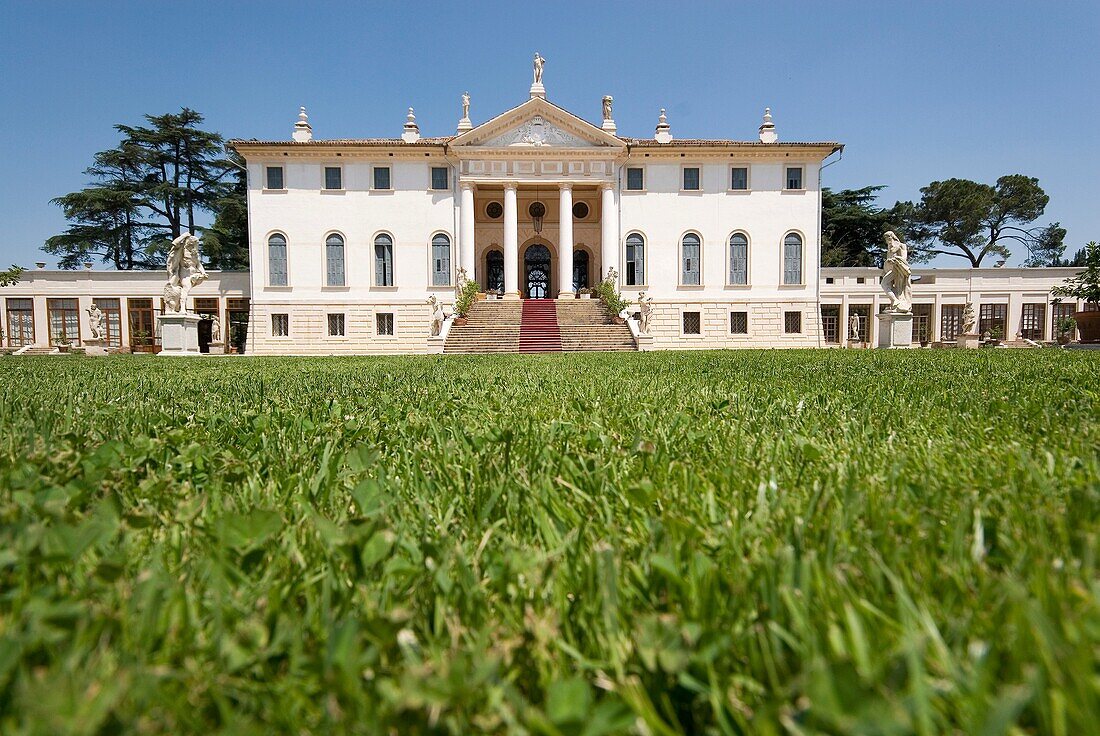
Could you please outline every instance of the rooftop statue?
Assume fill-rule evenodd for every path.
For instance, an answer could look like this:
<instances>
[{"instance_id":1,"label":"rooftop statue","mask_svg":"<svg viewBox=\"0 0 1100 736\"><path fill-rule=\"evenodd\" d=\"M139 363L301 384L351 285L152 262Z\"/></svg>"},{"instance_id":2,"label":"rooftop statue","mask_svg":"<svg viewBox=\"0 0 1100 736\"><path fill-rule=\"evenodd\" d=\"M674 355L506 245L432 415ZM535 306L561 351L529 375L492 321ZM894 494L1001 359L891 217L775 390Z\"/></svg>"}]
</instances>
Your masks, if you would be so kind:
<instances>
[{"instance_id":1,"label":"rooftop statue","mask_svg":"<svg viewBox=\"0 0 1100 736\"><path fill-rule=\"evenodd\" d=\"M465 120L469 118L470 100L471 99L469 93L465 92L462 96L462 106L463 112L462 119Z\"/></svg>"},{"instance_id":2,"label":"rooftop statue","mask_svg":"<svg viewBox=\"0 0 1100 736\"><path fill-rule=\"evenodd\" d=\"M612 119L612 113L613 97L609 95L603 96L603 117L604 121Z\"/></svg>"},{"instance_id":3,"label":"rooftop statue","mask_svg":"<svg viewBox=\"0 0 1100 736\"><path fill-rule=\"evenodd\" d=\"M168 281L164 288L165 312L181 314L187 311L187 299L192 288L207 280L208 276L201 262L199 249L200 241L193 233L185 233L173 240L167 258Z\"/></svg>"},{"instance_id":4,"label":"rooftop statue","mask_svg":"<svg viewBox=\"0 0 1100 736\"><path fill-rule=\"evenodd\" d=\"M543 69L546 61L537 51L534 56L533 66L534 82L537 85L542 83Z\"/></svg>"},{"instance_id":5,"label":"rooftop statue","mask_svg":"<svg viewBox=\"0 0 1100 736\"><path fill-rule=\"evenodd\" d=\"M912 270L908 263L907 246L891 231L885 232L886 254L884 265L884 273L881 284L890 301L889 312L907 314L912 311Z\"/></svg>"}]
</instances>

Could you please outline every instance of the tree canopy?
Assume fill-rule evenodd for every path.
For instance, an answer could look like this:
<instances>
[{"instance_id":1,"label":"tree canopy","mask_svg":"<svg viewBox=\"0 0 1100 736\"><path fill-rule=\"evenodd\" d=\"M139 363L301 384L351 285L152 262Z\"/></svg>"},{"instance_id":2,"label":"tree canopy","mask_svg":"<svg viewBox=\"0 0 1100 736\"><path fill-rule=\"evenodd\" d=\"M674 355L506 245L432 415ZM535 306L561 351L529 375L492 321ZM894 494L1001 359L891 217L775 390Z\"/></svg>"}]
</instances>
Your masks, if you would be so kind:
<instances>
[{"instance_id":1,"label":"tree canopy","mask_svg":"<svg viewBox=\"0 0 1100 736\"><path fill-rule=\"evenodd\" d=\"M186 107L178 113L145 116L146 126L115 125L123 140L114 148L99 152L85 173L93 180L86 188L54 199L71 223L64 233L47 239L43 250L58 256L60 268L75 268L95 256L121 270L160 268L170 241L186 231L215 233L207 240L204 254L214 268L239 268L247 266L247 227L242 227L245 198L243 168L239 160L227 154L221 135L202 130L203 115ZM198 226L197 218L213 216L215 224L210 229Z\"/></svg>"},{"instance_id":2,"label":"tree canopy","mask_svg":"<svg viewBox=\"0 0 1100 736\"><path fill-rule=\"evenodd\" d=\"M933 182L921 189L921 201L912 207L912 217L908 233L913 247L909 256L916 261L927 260L937 255L966 258L973 267L979 267L987 256L993 255L1008 259L1011 255L1010 244L1014 242L1025 246L1030 254L1025 265L1048 265L1060 258L1064 248L1065 231L1058 223L1042 226L1034 224L1043 214L1049 198L1038 184L1038 179L1018 174L1001 176L993 186L965 179L951 179Z\"/></svg>"},{"instance_id":3,"label":"tree canopy","mask_svg":"<svg viewBox=\"0 0 1100 736\"><path fill-rule=\"evenodd\" d=\"M13 285L19 281L22 274L25 270L24 268L13 264L9 269L0 272L0 287L4 287Z\"/></svg>"},{"instance_id":4,"label":"tree canopy","mask_svg":"<svg viewBox=\"0 0 1100 736\"><path fill-rule=\"evenodd\" d=\"M822 192L822 246L821 265L828 267L865 267L881 265L883 258L883 235L888 230L898 231L900 236L906 230L906 213L903 202L890 209L875 206L878 194L885 186L874 185L857 189L834 191L825 187Z\"/></svg>"}]
</instances>

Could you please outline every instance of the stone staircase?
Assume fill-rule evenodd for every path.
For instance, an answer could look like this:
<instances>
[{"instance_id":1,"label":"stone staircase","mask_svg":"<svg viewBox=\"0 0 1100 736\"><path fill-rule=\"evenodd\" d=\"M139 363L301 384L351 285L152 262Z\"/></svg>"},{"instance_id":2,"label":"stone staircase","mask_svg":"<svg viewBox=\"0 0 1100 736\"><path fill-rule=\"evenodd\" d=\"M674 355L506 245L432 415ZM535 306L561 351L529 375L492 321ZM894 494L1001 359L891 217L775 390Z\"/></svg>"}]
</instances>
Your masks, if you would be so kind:
<instances>
[{"instance_id":1,"label":"stone staircase","mask_svg":"<svg viewBox=\"0 0 1100 736\"><path fill-rule=\"evenodd\" d=\"M32 345L21 348L14 353L14 355L23 356L57 355L62 353L54 346Z\"/></svg>"},{"instance_id":2,"label":"stone staircase","mask_svg":"<svg viewBox=\"0 0 1100 736\"><path fill-rule=\"evenodd\" d=\"M448 354L507 353L530 352L633 351L638 349L628 326L624 324L615 324L599 300L526 300L522 301L482 300L475 303L469 312L467 325L452 325L443 350Z\"/></svg>"}]
</instances>

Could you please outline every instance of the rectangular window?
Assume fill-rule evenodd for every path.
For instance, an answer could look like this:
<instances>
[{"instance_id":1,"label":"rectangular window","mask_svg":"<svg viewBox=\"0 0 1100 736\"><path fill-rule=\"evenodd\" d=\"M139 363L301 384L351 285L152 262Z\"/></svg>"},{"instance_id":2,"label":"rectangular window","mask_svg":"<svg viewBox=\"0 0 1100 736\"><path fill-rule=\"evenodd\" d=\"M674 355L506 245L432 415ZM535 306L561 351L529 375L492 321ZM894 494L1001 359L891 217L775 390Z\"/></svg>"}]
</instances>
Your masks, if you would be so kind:
<instances>
[{"instance_id":1,"label":"rectangular window","mask_svg":"<svg viewBox=\"0 0 1100 736\"><path fill-rule=\"evenodd\" d=\"M391 190L391 185L390 168L386 166L376 166L373 170L373 188L377 190Z\"/></svg>"},{"instance_id":2,"label":"rectangular window","mask_svg":"<svg viewBox=\"0 0 1100 736\"><path fill-rule=\"evenodd\" d=\"M122 343L121 317L121 300L116 298L96 298L92 301L103 313L104 340L106 347L120 348ZM195 299L196 303L201 300Z\"/></svg>"},{"instance_id":3,"label":"rectangular window","mask_svg":"<svg viewBox=\"0 0 1100 736\"><path fill-rule=\"evenodd\" d=\"M742 335L748 334L748 311L730 311L730 330L731 334Z\"/></svg>"},{"instance_id":4,"label":"rectangular window","mask_svg":"<svg viewBox=\"0 0 1100 736\"><path fill-rule=\"evenodd\" d=\"M698 191L700 188L700 169L697 167L685 167L683 170L683 189L686 191Z\"/></svg>"},{"instance_id":5,"label":"rectangular window","mask_svg":"<svg viewBox=\"0 0 1100 736\"><path fill-rule=\"evenodd\" d=\"M821 305L821 320L823 337L826 344L840 344L840 306L836 305Z\"/></svg>"},{"instance_id":6,"label":"rectangular window","mask_svg":"<svg viewBox=\"0 0 1100 736\"><path fill-rule=\"evenodd\" d=\"M326 166L324 169L324 188L327 190L339 190L343 189L342 182L342 169L337 166Z\"/></svg>"},{"instance_id":7,"label":"rectangular window","mask_svg":"<svg viewBox=\"0 0 1100 736\"><path fill-rule=\"evenodd\" d=\"M376 313L376 334L383 336L390 336L394 335L394 315L391 313Z\"/></svg>"},{"instance_id":8,"label":"rectangular window","mask_svg":"<svg viewBox=\"0 0 1100 736\"><path fill-rule=\"evenodd\" d=\"M78 299L64 298L61 299L48 299L47 303L50 345L80 345Z\"/></svg>"},{"instance_id":9,"label":"rectangular window","mask_svg":"<svg viewBox=\"0 0 1100 736\"><path fill-rule=\"evenodd\" d=\"M448 178L448 167L431 167L431 188L434 190L449 190Z\"/></svg>"},{"instance_id":10,"label":"rectangular window","mask_svg":"<svg viewBox=\"0 0 1100 736\"><path fill-rule=\"evenodd\" d=\"M993 339L1007 339L1007 304L1001 303L989 303L980 305L979 320L979 334L984 336L987 332Z\"/></svg>"},{"instance_id":11,"label":"rectangular window","mask_svg":"<svg viewBox=\"0 0 1100 736\"><path fill-rule=\"evenodd\" d=\"M338 314L327 314L328 335L334 337L341 337L345 336L345 316L342 312Z\"/></svg>"},{"instance_id":12,"label":"rectangular window","mask_svg":"<svg viewBox=\"0 0 1100 736\"><path fill-rule=\"evenodd\" d=\"M153 300L149 298L129 298L127 304L131 346L150 348L156 344L156 331L155 312L153 306Z\"/></svg>"},{"instance_id":13,"label":"rectangular window","mask_svg":"<svg viewBox=\"0 0 1100 736\"><path fill-rule=\"evenodd\" d=\"M280 190L284 189L284 174L282 166L266 166L266 188L272 190Z\"/></svg>"},{"instance_id":14,"label":"rectangular window","mask_svg":"<svg viewBox=\"0 0 1100 736\"><path fill-rule=\"evenodd\" d=\"M828 285L834 284L834 277L826 277L824 282Z\"/></svg>"},{"instance_id":15,"label":"rectangular window","mask_svg":"<svg viewBox=\"0 0 1100 736\"><path fill-rule=\"evenodd\" d=\"M1043 340L1044 336L1045 316L1045 303L1027 303L1022 305L1021 334L1023 338L1038 341Z\"/></svg>"},{"instance_id":16,"label":"rectangular window","mask_svg":"<svg viewBox=\"0 0 1100 736\"><path fill-rule=\"evenodd\" d=\"M799 190L803 189L803 171L802 167L788 167L786 170L786 189L791 190Z\"/></svg>"},{"instance_id":17,"label":"rectangular window","mask_svg":"<svg viewBox=\"0 0 1100 736\"><path fill-rule=\"evenodd\" d=\"M801 334L802 330L802 313L799 311L786 311L784 314L784 332L787 334Z\"/></svg>"},{"instance_id":18,"label":"rectangular window","mask_svg":"<svg viewBox=\"0 0 1100 736\"><path fill-rule=\"evenodd\" d=\"M699 311L682 312L682 326L683 334L688 335L697 335L701 334L701 315Z\"/></svg>"},{"instance_id":19,"label":"rectangular window","mask_svg":"<svg viewBox=\"0 0 1100 736\"><path fill-rule=\"evenodd\" d=\"M9 347L22 347L34 344L34 333L33 300L29 298L8 298L6 302L7 318L7 339Z\"/></svg>"},{"instance_id":20,"label":"rectangular window","mask_svg":"<svg viewBox=\"0 0 1100 736\"><path fill-rule=\"evenodd\" d=\"M289 337L289 315L284 313L271 315L272 327L272 337Z\"/></svg>"},{"instance_id":21,"label":"rectangular window","mask_svg":"<svg viewBox=\"0 0 1100 736\"><path fill-rule=\"evenodd\" d=\"M930 342L932 339L932 318L933 304L913 304L912 311L914 316L913 327L913 342Z\"/></svg>"},{"instance_id":22,"label":"rectangular window","mask_svg":"<svg viewBox=\"0 0 1100 736\"><path fill-rule=\"evenodd\" d=\"M632 191L642 191L644 188L644 170L640 167L629 167L627 170L627 190Z\"/></svg>"},{"instance_id":23,"label":"rectangular window","mask_svg":"<svg viewBox=\"0 0 1100 736\"><path fill-rule=\"evenodd\" d=\"M859 284L864 284L865 282L865 277L857 277L856 279L856 283Z\"/></svg>"},{"instance_id":24,"label":"rectangular window","mask_svg":"<svg viewBox=\"0 0 1100 736\"><path fill-rule=\"evenodd\" d=\"M1075 329L1063 330L1063 323L1068 319L1072 319L1077 309L1075 303L1058 303L1052 305L1052 337L1056 339L1064 334L1070 339L1074 338Z\"/></svg>"},{"instance_id":25,"label":"rectangular window","mask_svg":"<svg viewBox=\"0 0 1100 736\"><path fill-rule=\"evenodd\" d=\"M743 191L748 189L748 167L733 167L731 170L731 183L730 190Z\"/></svg>"},{"instance_id":26,"label":"rectangular window","mask_svg":"<svg viewBox=\"0 0 1100 736\"><path fill-rule=\"evenodd\" d=\"M955 341L960 333L962 326L962 315L964 306L955 304L943 304L941 310L940 339L945 342L951 342Z\"/></svg>"}]
</instances>

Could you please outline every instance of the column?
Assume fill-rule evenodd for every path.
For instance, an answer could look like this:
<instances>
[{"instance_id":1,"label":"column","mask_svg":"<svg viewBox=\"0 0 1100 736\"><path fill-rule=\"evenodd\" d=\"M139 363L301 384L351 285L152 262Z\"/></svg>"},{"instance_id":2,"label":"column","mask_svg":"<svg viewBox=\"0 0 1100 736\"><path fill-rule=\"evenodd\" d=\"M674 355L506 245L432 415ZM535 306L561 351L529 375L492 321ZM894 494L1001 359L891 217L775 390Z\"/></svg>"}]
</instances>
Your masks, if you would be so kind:
<instances>
[{"instance_id":1,"label":"column","mask_svg":"<svg viewBox=\"0 0 1100 736\"><path fill-rule=\"evenodd\" d=\"M601 186L601 273L596 275L597 280L602 280L608 274L608 269L613 267L622 277L619 262L619 217L618 208L615 197L615 187L614 182L603 182ZM652 257L652 253L645 253L647 259Z\"/></svg>"},{"instance_id":2,"label":"column","mask_svg":"<svg viewBox=\"0 0 1100 736\"><path fill-rule=\"evenodd\" d=\"M467 278L471 280L477 280L475 269L476 260L475 235L474 194L475 187L473 182L460 182L460 214L459 225L460 229L459 238L459 264L466 272Z\"/></svg>"},{"instance_id":3,"label":"column","mask_svg":"<svg viewBox=\"0 0 1100 736\"><path fill-rule=\"evenodd\" d=\"M518 299L520 295L518 284L519 279L518 268L518 223L517 200L517 183L507 181L504 185L504 221L503 225L504 233L503 239L504 257L505 299Z\"/></svg>"},{"instance_id":4,"label":"column","mask_svg":"<svg viewBox=\"0 0 1100 736\"><path fill-rule=\"evenodd\" d=\"M559 292L558 297L567 299L574 298L573 281L573 253L574 249L572 183L561 183L559 187Z\"/></svg>"}]
</instances>

